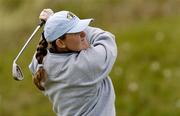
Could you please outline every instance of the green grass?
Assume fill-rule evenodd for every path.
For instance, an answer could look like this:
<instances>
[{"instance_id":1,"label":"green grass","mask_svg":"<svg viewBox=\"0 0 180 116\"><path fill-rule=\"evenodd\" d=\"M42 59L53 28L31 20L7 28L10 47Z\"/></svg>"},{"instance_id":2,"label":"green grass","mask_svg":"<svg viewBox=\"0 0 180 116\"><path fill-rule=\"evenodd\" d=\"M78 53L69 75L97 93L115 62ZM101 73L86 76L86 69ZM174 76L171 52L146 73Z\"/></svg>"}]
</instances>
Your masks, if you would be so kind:
<instances>
[{"instance_id":1,"label":"green grass","mask_svg":"<svg viewBox=\"0 0 180 116\"><path fill-rule=\"evenodd\" d=\"M179 56L179 47L178 43L180 43L178 30L180 26L180 22L179 17L172 17L170 18L158 19L150 21L136 23L135 25L131 25L123 32L118 35L116 40L119 44L119 55L115 66L111 74L113 78L116 90L117 98L116 105L118 110L117 115L128 116L176 116L180 115L179 108L179 102L180 96L179 92L180 87L178 83L179 83L180 79L179 80L180 73L178 72L180 65L178 61Z\"/></svg>"},{"instance_id":2,"label":"green grass","mask_svg":"<svg viewBox=\"0 0 180 116\"><path fill-rule=\"evenodd\" d=\"M147 20L144 20L143 15L149 16L151 14L143 14L143 9L140 10L138 16L125 16L129 13L125 11L123 16L123 11L115 12L118 10L129 9L133 11L136 10L133 6L131 1L126 2L122 0L121 1L113 0L113 2L106 0L100 0L95 4L96 0L79 2L65 1L60 2L47 0L32 1L31 4L27 1L17 0L13 1L9 9L9 0L0 0L4 5L0 4L0 20L1 24L0 35L1 35L0 50L0 116L51 116L55 115L52 110L52 106L47 97L44 96L40 91L36 89L32 82L28 66L30 62L40 35L40 33L37 34L18 62L18 64L22 67L25 77L24 81L18 82L13 80L11 75L12 61L19 51L36 26L39 13L43 8L49 7L57 11L63 9L71 10L83 18L90 17L96 18L92 26L97 26L112 32L116 35L116 40L118 47L118 56L116 62L110 75L114 84L116 95L116 108L117 116L180 116L180 77L180 64L179 60L180 54L180 45L179 47L180 39L180 16L172 13L174 15L165 14L165 17L161 14L157 17L151 17ZM144 1L140 9L144 5L148 5ZM13 6L13 4L17 2L17 6ZM84 6L85 3L90 5L88 6ZM79 7L79 3L83 5ZM172 5L176 3L177 2L173 2ZM141 18L141 12L143 16Z\"/></svg>"}]
</instances>

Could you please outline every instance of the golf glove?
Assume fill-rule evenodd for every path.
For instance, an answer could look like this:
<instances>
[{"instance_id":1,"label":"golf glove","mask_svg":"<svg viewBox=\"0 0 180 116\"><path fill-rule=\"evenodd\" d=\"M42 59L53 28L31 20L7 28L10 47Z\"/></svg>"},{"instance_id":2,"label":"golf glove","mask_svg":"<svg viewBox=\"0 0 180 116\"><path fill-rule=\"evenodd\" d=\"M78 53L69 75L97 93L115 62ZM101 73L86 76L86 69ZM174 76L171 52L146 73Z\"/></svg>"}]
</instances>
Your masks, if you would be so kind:
<instances>
[{"instance_id":1,"label":"golf glove","mask_svg":"<svg viewBox=\"0 0 180 116\"><path fill-rule=\"evenodd\" d=\"M43 9L43 10L40 14L39 19L47 21L48 18L54 14L54 12L50 9Z\"/></svg>"}]
</instances>

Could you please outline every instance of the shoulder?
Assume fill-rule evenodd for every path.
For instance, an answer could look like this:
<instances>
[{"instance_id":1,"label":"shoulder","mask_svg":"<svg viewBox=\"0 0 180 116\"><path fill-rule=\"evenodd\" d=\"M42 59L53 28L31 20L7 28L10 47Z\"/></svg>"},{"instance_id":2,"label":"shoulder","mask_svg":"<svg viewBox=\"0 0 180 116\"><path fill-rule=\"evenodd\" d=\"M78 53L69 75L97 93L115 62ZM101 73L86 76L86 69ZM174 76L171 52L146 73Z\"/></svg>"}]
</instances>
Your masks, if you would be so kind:
<instances>
[{"instance_id":1,"label":"shoulder","mask_svg":"<svg viewBox=\"0 0 180 116\"><path fill-rule=\"evenodd\" d=\"M88 26L84 31L86 34L88 41L89 39L90 44L95 43L93 42L99 38L103 38L101 37L105 38L103 37L108 38L115 38L115 36L110 32L104 30L100 28Z\"/></svg>"},{"instance_id":2,"label":"shoulder","mask_svg":"<svg viewBox=\"0 0 180 116\"><path fill-rule=\"evenodd\" d=\"M88 26L85 30L84 30L88 37L92 37L103 36L108 36L114 38L115 38L115 35L108 31L106 31L102 29L101 28Z\"/></svg>"},{"instance_id":3,"label":"shoulder","mask_svg":"<svg viewBox=\"0 0 180 116\"><path fill-rule=\"evenodd\" d=\"M99 33L106 32L102 29L97 27L93 27L89 26L85 29L85 31L87 34L94 33Z\"/></svg>"}]
</instances>

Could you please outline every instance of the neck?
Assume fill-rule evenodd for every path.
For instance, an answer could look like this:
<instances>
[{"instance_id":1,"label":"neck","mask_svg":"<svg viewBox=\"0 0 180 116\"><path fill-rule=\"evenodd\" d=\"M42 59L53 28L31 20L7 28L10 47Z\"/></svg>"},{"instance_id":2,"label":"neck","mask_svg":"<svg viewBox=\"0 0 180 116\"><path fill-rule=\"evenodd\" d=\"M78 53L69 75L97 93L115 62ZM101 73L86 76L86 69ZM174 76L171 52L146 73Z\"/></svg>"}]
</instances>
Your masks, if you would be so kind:
<instances>
[{"instance_id":1,"label":"neck","mask_svg":"<svg viewBox=\"0 0 180 116\"><path fill-rule=\"evenodd\" d=\"M54 53L71 53L76 51L73 51L67 48L58 48L54 49L50 48L49 51L49 52Z\"/></svg>"},{"instance_id":2,"label":"neck","mask_svg":"<svg viewBox=\"0 0 180 116\"><path fill-rule=\"evenodd\" d=\"M57 48L57 52L60 53L68 53L75 52L67 48Z\"/></svg>"}]
</instances>

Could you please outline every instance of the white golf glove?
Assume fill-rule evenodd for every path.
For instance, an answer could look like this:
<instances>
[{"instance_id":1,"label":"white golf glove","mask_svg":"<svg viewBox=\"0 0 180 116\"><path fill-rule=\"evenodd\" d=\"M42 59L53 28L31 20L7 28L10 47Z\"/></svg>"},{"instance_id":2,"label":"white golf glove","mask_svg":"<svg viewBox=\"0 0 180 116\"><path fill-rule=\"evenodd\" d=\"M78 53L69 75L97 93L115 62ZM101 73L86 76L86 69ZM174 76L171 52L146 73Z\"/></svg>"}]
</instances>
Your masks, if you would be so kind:
<instances>
[{"instance_id":1,"label":"white golf glove","mask_svg":"<svg viewBox=\"0 0 180 116\"><path fill-rule=\"evenodd\" d=\"M53 15L55 13L50 9L43 9L43 11L41 11L39 18L39 19L47 21L49 17Z\"/></svg>"}]
</instances>

